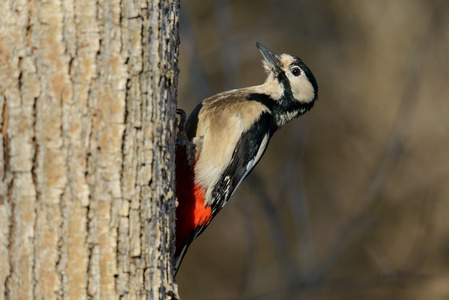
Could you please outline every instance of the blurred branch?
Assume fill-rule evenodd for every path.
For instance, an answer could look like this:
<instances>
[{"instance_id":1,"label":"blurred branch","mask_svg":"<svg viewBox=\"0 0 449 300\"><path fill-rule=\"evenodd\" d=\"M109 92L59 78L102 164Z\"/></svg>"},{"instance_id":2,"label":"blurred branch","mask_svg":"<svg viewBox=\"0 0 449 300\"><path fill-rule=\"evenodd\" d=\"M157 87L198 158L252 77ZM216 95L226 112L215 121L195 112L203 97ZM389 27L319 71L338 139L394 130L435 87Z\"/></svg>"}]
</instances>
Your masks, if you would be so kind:
<instances>
[{"instance_id":1,"label":"blurred branch","mask_svg":"<svg viewBox=\"0 0 449 300\"><path fill-rule=\"evenodd\" d=\"M334 295L340 292L345 293L363 290L374 289L378 290L383 287L398 287L402 288L408 286L415 287L419 284L424 284L439 279L439 275L400 273L396 273L391 275L371 276L353 277L331 280L323 284L319 283L309 284L303 287L304 296L308 299L308 293L313 291L313 295L322 294L328 295L330 294ZM283 288L266 291L240 298L242 300L283 299L292 299L292 297L288 297L295 288L291 290ZM233 299L228 297L216 297L212 300L228 300ZM321 291L317 292L318 288Z\"/></svg>"},{"instance_id":2,"label":"blurred branch","mask_svg":"<svg viewBox=\"0 0 449 300\"><path fill-rule=\"evenodd\" d=\"M240 68L239 53L236 41L230 37L234 35L232 26L233 22L231 7L228 0L214 0L215 8L215 18L217 29L217 34L220 38L220 45L218 45L222 60L222 67L225 85L224 86L225 90L241 87L240 84Z\"/></svg>"},{"instance_id":3,"label":"blurred branch","mask_svg":"<svg viewBox=\"0 0 449 300\"><path fill-rule=\"evenodd\" d=\"M245 255L246 257L244 261L245 266L242 269L244 273L242 282L240 284L240 290L238 294L238 299L245 296L256 271L256 257L255 253L257 253L256 244L256 237L254 224L253 219L256 216L251 216L251 209L246 201L238 201L237 204L242 215L242 219L244 223L243 227L245 231L246 251Z\"/></svg>"},{"instance_id":4,"label":"blurred branch","mask_svg":"<svg viewBox=\"0 0 449 300\"><path fill-rule=\"evenodd\" d=\"M180 34L183 38L181 47L186 56L185 62L187 66L188 77L189 83L192 87L192 91L196 94L198 99L203 99L212 95L212 90L208 79L204 70L200 56L200 52L197 40L195 35L193 29L189 12L185 9L180 9Z\"/></svg>"},{"instance_id":5,"label":"blurred branch","mask_svg":"<svg viewBox=\"0 0 449 300\"><path fill-rule=\"evenodd\" d=\"M374 208L380 200L392 176L392 172L399 161L403 152L403 139L404 133L409 126L418 101L418 94L423 74L423 64L432 42L435 23L431 23L428 29L424 34L421 40L411 54L407 81L404 88L404 92L393 129L386 147L377 165L378 166L373 173L365 192L361 199L361 203L356 213L351 217L335 239L330 248L329 254L310 276L309 281L318 283L323 281L325 277L329 274L341 258L347 251L355 240L356 240L372 221L374 216L372 212Z\"/></svg>"},{"instance_id":6,"label":"blurred branch","mask_svg":"<svg viewBox=\"0 0 449 300\"><path fill-rule=\"evenodd\" d=\"M402 272L413 272L419 268L426 260L430 254L428 248L434 235L435 229L435 216L437 211L435 198L434 193L426 192L423 198L422 202L423 208L420 210L421 214L421 223L425 225L423 225L423 230L421 236L417 238L417 240L407 261L402 269Z\"/></svg>"},{"instance_id":7,"label":"blurred branch","mask_svg":"<svg viewBox=\"0 0 449 300\"><path fill-rule=\"evenodd\" d=\"M277 213L277 208L272 204L272 199L289 199L294 222L300 237L300 254L301 262L314 262L314 248L307 202L307 198L304 189L303 176L299 175L297 164L298 158L302 156L304 142L309 128L306 125L299 130L291 130L287 144L285 149L283 166L277 176L276 185L275 196L271 197L266 184L264 184L259 174L255 172L246 179L262 206L267 222L276 256L287 278L290 285L295 285L298 281L302 281L302 276L297 266L296 259L291 254L285 230L282 226L282 221Z\"/></svg>"},{"instance_id":8,"label":"blurred branch","mask_svg":"<svg viewBox=\"0 0 449 300\"><path fill-rule=\"evenodd\" d=\"M308 133L309 127L307 123L303 122L301 126L297 126L291 129L289 133L283 156L284 157L283 164L276 177L277 178L275 186L276 187L274 199L287 200L290 207L289 211L292 215L292 219L294 223L297 234L299 238L298 245L299 252L298 255L300 263L300 269L307 272L315 263L315 249L308 205L308 200L301 165L301 160L304 150L304 146ZM287 204L285 201L281 205Z\"/></svg>"},{"instance_id":9,"label":"blurred branch","mask_svg":"<svg viewBox=\"0 0 449 300\"><path fill-rule=\"evenodd\" d=\"M294 263L294 260L291 256L287 238L282 227L282 223L277 213L276 209L271 202L266 186L258 173L252 173L246 180L252 187L261 204L267 218L268 225L275 252L282 268L285 272L287 278L290 284L294 283L301 277Z\"/></svg>"},{"instance_id":10,"label":"blurred branch","mask_svg":"<svg viewBox=\"0 0 449 300\"><path fill-rule=\"evenodd\" d=\"M383 250L376 244L369 243L365 248L369 254L382 275L389 276L399 273L404 274L410 274L416 272L421 265L425 262L429 255L429 246L434 235L435 218L434 217L437 211L435 204L434 197L429 197L429 193L427 192L420 200L419 198L419 203L422 207L415 212L420 215L419 216L418 224L422 225L422 230L414 240L414 244L410 248L410 252L403 265L399 267L388 259ZM413 191L404 197L409 204L411 198L416 198L416 191ZM396 269L392 266L396 265Z\"/></svg>"},{"instance_id":11,"label":"blurred branch","mask_svg":"<svg viewBox=\"0 0 449 300\"><path fill-rule=\"evenodd\" d=\"M281 197L289 199L293 219L295 223L299 238L299 251L298 255L301 269L307 272L313 267L316 261L316 248L314 243L312 227L310 220L310 216L308 204L308 198L306 192L306 186L304 182L304 178L302 166L302 158L305 146L304 147L308 132L308 127L306 123L305 125L290 131L289 139L287 144L283 170L286 170L284 178L285 183L289 181L285 179L291 178L291 182L289 182L288 188L280 188L279 191L287 190L289 193L288 197ZM282 178L281 173L277 178ZM283 187L280 183L278 186Z\"/></svg>"}]
</instances>

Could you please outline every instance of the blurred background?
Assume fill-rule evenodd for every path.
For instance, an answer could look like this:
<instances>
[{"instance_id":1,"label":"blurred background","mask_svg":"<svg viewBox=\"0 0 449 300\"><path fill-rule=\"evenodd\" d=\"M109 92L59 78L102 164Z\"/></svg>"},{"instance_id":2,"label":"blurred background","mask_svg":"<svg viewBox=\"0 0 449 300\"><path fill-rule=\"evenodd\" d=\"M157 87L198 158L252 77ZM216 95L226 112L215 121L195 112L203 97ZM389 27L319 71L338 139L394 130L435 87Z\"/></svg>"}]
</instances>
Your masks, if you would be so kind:
<instances>
[{"instance_id":1,"label":"blurred background","mask_svg":"<svg viewBox=\"0 0 449 300\"><path fill-rule=\"evenodd\" d=\"M265 78L260 55L255 45L256 40L277 53L288 53L301 57L314 73L319 85L319 99L311 111L282 128L273 138L262 160L207 229L190 247L177 276L180 294L183 300L273 299L449 299L449 2L426 0L300 0L296 1L278 0L182 0L180 25L181 39L180 51L179 106L189 113L203 99L225 90L261 84Z\"/></svg>"}]
</instances>

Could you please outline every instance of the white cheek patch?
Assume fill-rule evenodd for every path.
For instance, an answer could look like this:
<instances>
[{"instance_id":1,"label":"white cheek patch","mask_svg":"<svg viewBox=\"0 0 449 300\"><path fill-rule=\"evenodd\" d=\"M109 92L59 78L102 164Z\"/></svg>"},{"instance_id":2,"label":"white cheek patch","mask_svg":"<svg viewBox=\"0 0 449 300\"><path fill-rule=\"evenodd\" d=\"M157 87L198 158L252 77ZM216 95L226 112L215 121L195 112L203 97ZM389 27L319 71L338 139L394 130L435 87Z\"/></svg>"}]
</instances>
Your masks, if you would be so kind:
<instances>
[{"instance_id":1,"label":"white cheek patch","mask_svg":"<svg viewBox=\"0 0 449 300\"><path fill-rule=\"evenodd\" d=\"M288 75L290 82L291 86L291 90L294 98L300 102L304 103L308 103L313 101L315 97L315 93L314 89L312 85L302 70L303 73L300 76L296 77L290 74Z\"/></svg>"}]
</instances>

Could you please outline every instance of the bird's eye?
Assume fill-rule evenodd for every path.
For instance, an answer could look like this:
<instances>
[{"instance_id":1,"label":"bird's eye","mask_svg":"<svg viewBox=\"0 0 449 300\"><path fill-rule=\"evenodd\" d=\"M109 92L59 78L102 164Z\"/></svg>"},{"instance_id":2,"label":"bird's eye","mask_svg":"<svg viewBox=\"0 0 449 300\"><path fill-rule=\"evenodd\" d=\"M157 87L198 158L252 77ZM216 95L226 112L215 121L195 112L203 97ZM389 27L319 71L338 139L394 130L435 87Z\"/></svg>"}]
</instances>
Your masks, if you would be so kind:
<instances>
[{"instance_id":1,"label":"bird's eye","mask_svg":"<svg viewBox=\"0 0 449 300\"><path fill-rule=\"evenodd\" d=\"M297 77L297 76L301 75L301 69L299 67L295 67L291 69L291 73L295 76Z\"/></svg>"}]
</instances>

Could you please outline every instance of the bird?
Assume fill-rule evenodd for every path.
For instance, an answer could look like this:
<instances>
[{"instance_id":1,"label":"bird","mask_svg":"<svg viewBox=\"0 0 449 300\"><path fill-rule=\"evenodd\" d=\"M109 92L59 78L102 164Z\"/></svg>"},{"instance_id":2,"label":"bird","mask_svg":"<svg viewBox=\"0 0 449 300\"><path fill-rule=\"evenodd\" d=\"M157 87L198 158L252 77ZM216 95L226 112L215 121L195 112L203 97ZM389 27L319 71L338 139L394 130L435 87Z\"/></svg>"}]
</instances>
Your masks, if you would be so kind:
<instances>
[{"instance_id":1,"label":"bird","mask_svg":"<svg viewBox=\"0 0 449 300\"><path fill-rule=\"evenodd\" d=\"M175 161L176 168L176 194L178 201L176 209L176 248L174 258L174 272L175 276L190 244L202 233L212 220L225 205L241 183L255 167L262 157L273 134L287 123L310 110L318 98L318 84L312 72L299 57L288 54L279 55L257 42L256 45L262 56L262 63L267 75L264 84L226 91L207 98L198 104L186 120L183 110L177 110L181 115Z\"/></svg>"}]
</instances>

